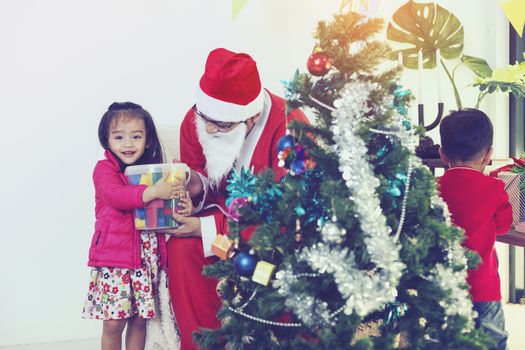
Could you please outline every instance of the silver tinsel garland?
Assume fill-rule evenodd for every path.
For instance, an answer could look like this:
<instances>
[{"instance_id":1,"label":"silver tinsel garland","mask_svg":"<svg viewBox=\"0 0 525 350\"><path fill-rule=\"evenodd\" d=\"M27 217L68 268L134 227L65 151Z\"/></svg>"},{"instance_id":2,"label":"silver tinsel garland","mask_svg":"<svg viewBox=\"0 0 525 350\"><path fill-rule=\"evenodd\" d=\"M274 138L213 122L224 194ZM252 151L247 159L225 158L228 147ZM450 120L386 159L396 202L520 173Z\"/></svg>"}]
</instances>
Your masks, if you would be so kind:
<instances>
[{"instance_id":1,"label":"silver tinsel garland","mask_svg":"<svg viewBox=\"0 0 525 350\"><path fill-rule=\"evenodd\" d=\"M394 96L390 96L385 98L378 108L378 112L381 115L387 114L389 110L392 111L392 122L386 130L382 130L371 128L368 130L373 133L382 134L388 137L393 136L400 142L403 147L410 151L410 154L408 162L406 185L402 202L401 212L397 229L395 235L395 242L399 239L405 221L407 201L410 187L411 176L415 165L421 164L420 158L415 155L415 150L419 142L419 137L411 125L405 125L408 121L405 116L401 115L396 109L392 110L392 106L394 105Z\"/></svg>"},{"instance_id":2,"label":"silver tinsel garland","mask_svg":"<svg viewBox=\"0 0 525 350\"><path fill-rule=\"evenodd\" d=\"M440 306L444 308L446 316L464 316L467 320L467 326L465 330L468 331L472 330L474 325L474 318L478 315L472 308L472 303L469 294L468 289L462 288L465 282L467 275L466 270L464 270L457 272L447 266L438 263L433 270L433 275L430 276L430 280L438 284L441 289L449 291L448 297L439 301ZM443 322L446 323L446 318Z\"/></svg>"},{"instance_id":3,"label":"silver tinsel garland","mask_svg":"<svg viewBox=\"0 0 525 350\"><path fill-rule=\"evenodd\" d=\"M335 312L329 313L327 303L307 295L294 295L291 286L299 281L290 267L277 272L273 285L286 299L286 304L307 325L333 324L335 318L342 310L348 315L354 313L363 316L379 309L388 303L394 301L397 295L397 286L405 265L400 261L399 254L400 246L392 235L382 211L376 191L380 184L368 162L366 143L358 136L358 129L365 116L370 110L368 103L370 92L379 86L368 82L354 80L343 89L341 96L333 105L338 109L331 109L334 120L332 128L336 144L333 150L339 155L340 170L347 186L352 194L350 198L356 205L356 214L359 219L370 260L377 266L374 270L359 270L353 252L339 245L347 230L340 228L335 217L321 226L323 241L297 253L297 261L306 261L315 272L333 274L338 289L346 304ZM384 105L375 107L374 113L385 113L391 101L386 101ZM394 131L399 133L401 126Z\"/></svg>"},{"instance_id":4,"label":"silver tinsel garland","mask_svg":"<svg viewBox=\"0 0 525 350\"><path fill-rule=\"evenodd\" d=\"M467 271L466 272L467 260L465 254L465 249L461 246L459 242L455 242L445 247L447 254L447 263L437 265L433 270L431 276L424 276L438 285L445 290L450 291L448 297L440 302L447 316L464 316L467 320L467 326L466 331L470 331L475 326L473 321L476 316L476 312L472 308L472 304L466 283ZM413 128L404 128L403 123L404 117L398 113L395 112L391 130L370 130L373 132L396 136L400 141L403 146L410 150L411 153L409 161L409 165L414 169L419 169L426 168L419 157L415 156L414 152L419 142L419 138L414 132ZM435 193L431 198L431 207L442 211L445 222L448 227L452 225L449 211L445 202ZM408 193L407 187L403 201L403 207L398 231L396 235L397 237L404 221L406 197ZM465 268L460 271L453 270L451 266L464 266ZM410 170L406 176L410 177ZM443 319L445 325L447 320Z\"/></svg>"},{"instance_id":5,"label":"silver tinsel garland","mask_svg":"<svg viewBox=\"0 0 525 350\"><path fill-rule=\"evenodd\" d=\"M326 222L320 227L324 243L319 243L297 253L297 260L307 262L317 274L294 274L290 266L277 273L273 285L286 299L286 304L306 325L313 326L333 325L338 314L343 311L347 314L355 313L364 316L395 300L397 293L396 289L405 266L400 260L399 255L400 246L397 242L405 220L407 198L409 191L411 173L416 169L427 168L415 154L415 149L419 142L419 138L413 127L406 125L406 117L394 111L391 124L385 126L386 130L369 129L370 132L379 133L397 138L403 147L410 151L406 185L398 227L395 235L391 235L391 229L387 226L376 191L379 182L366 158L367 152L366 144L358 135L358 131L364 121L369 121L370 117L364 118L365 114L379 115L392 114L392 98L387 98L379 105L369 109L368 104L369 93L378 87L374 83L355 80L345 86L340 99L334 102L335 109L330 107L334 120L332 128L336 145L333 150L339 155L340 170L347 186L352 194L350 198L356 205L357 214L371 260L379 269L364 271L358 269L352 252L338 245L346 234L346 230L338 225L336 219ZM473 310L466 286L466 260L464 248L457 242L445 247L448 253L446 264L438 264L429 275L423 277L434 282L441 288L450 292L447 298L440 301L446 315L442 325L446 327L448 316L464 316L468 321L466 332L474 327L473 319L477 315ZM296 296L292 291L292 285L304 277L317 277L325 273L332 273L338 288L345 301L345 305L334 312L330 313L326 302L305 293ZM447 225L451 225L450 214L446 205L439 196L434 195L431 200L431 206L442 210L444 219ZM462 271L453 271L452 266L465 266Z\"/></svg>"},{"instance_id":6,"label":"silver tinsel garland","mask_svg":"<svg viewBox=\"0 0 525 350\"><path fill-rule=\"evenodd\" d=\"M341 98L333 104L338 108L331 114L334 118L332 129L336 143L334 150L339 156L339 169L345 182L351 193L350 199L356 204L356 211L370 259L376 266L376 271L364 271L357 268L352 252L343 258L347 263L344 274L334 272L339 291L346 299L345 314L350 314L354 312L362 316L379 309L387 303L394 301L397 295L397 286L405 266L401 261L399 255L400 246L390 234L391 230L382 211L376 190L380 185L367 158L367 148L365 143L359 136L358 132L362 122L362 118L370 111L368 104L370 93L379 87L376 84L359 80L353 80L345 86L341 93ZM332 256L336 257L347 254L339 246L332 249ZM381 105L377 113L383 112Z\"/></svg>"},{"instance_id":7,"label":"silver tinsel garland","mask_svg":"<svg viewBox=\"0 0 525 350\"><path fill-rule=\"evenodd\" d=\"M444 289L450 291L447 298L440 301L440 305L444 308L446 316L464 316L467 320L466 332L474 329L474 320L478 315L473 309L472 301L468 292L468 287L466 282L467 274L467 259L465 253L465 249L458 241L448 244L447 251L447 265L437 265L428 279L433 281ZM441 197L436 194L431 199L431 207L442 211L447 226L451 226L451 222L450 213L446 204ZM451 266L465 266L461 271L455 271Z\"/></svg>"},{"instance_id":8,"label":"silver tinsel garland","mask_svg":"<svg viewBox=\"0 0 525 350\"><path fill-rule=\"evenodd\" d=\"M278 293L286 297L285 305L292 310L301 320L306 325L310 327L334 326L335 322L331 316L326 302L317 299L312 296L305 293L293 293L292 288L293 284L297 283L301 277L317 277L321 275L314 273L299 274L294 275L289 267L288 267L276 273L276 277L272 284L274 288L278 289Z\"/></svg>"},{"instance_id":9,"label":"silver tinsel garland","mask_svg":"<svg viewBox=\"0 0 525 350\"><path fill-rule=\"evenodd\" d=\"M344 299L345 305L329 315L326 302L305 295L294 295L291 290L292 283L297 283L297 277L290 268L279 271L272 285L286 298L286 303L305 324L332 324L335 317L343 310L347 315L354 313L363 316L379 309L388 303L394 301L397 295L397 286L405 265L400 261L399 254L400 247L387 224L380 205L380 201L376 192L380 182L375 176L367 157L367 148L365 142L358 136L358 128L365 119L365 115L371 111L368 105L370 92L379 87L372 83L355 80L342 89L341 98L333 104L338 109L331 109L334 120L332 128L336 144L333 150L339 155L340 170L347 186L352 193L350 198L356 205L356 214L359 219L368 252L371 260L377 267L373 270L359 270L353 253L339 244L346 233L345 229L338 226L335 218L323 224L321 230L324 243L319 243L297 253L297 261L306 261L315 272L333 274L338 290ZM393 126L392 132L411 150L415 149L414 132L403 127L399 119L399 126ZM388 100L371 112L384 114L390 108L392 101ZM400 220L399 232L404 220Z\"/></svg>"}]
</instances>

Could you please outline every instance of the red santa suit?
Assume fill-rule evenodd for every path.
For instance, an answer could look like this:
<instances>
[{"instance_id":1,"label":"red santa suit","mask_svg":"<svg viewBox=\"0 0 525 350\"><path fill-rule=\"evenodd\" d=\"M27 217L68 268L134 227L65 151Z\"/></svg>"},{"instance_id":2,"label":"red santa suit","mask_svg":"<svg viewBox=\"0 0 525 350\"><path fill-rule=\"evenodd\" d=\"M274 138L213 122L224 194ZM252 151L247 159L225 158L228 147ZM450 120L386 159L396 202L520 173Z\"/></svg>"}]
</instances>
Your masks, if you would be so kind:
<instances>
[{"instance_id":1,"label":"red santa suit","mask_svg":"<svg viewBox=\"0 0 525 350\"><path fill-rule=\"evenodd\" d=\"M169 288L173 307L181 336L181 350L197 349L196 345L192 342L191 333L201 328L216 328L221 326L216 314L221 306L221 302L216 292L217 281L209 278L202 276L203 267L218 260L211 254L211 245L217 233L227 233L227 218L219 209L205 211L201 215L201 224L202 238L173 238L168 241L168 266ZM245 140L239 157L236 163L236 169L247 168L253 169L254 173L270 168L277 172L279 177L284 173L283 169L278 167L278 159L277 142L286 133L286 108L284 99L263 90L264 105L261 116ZM196 115L193 110L188 110L180 129L180 143L181 161L187 164L192 169L206 176L205 166L206 162L196 129L195 121ZM294 110L288 116L288 121L293 119L308 122L302 111ZM224 206L225 181L222 181L216 202Z\"/></svg>"}]
</instances>

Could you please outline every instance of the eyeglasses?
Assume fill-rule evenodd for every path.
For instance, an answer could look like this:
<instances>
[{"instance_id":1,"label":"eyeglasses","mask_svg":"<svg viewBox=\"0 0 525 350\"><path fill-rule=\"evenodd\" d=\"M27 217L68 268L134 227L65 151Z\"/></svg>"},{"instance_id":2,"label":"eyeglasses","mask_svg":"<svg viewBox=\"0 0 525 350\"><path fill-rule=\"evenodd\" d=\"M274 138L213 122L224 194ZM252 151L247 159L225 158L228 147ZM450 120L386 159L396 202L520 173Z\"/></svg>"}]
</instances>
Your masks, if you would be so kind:
<instances>
[{"instance_id":1,"label":"eyeglasses","mask_svg":"<svg viewBox=\"0 0 525 350\"><path fill-rule=\"evenodd\" d=\"M196 105L193 105L192 109L193 109L194 113L204 120L203 121L207 124L212 124L215 128L216 130L220 132L224 132L228 131L233 128L233 127L242 123L246 124L249 119L244 121L236 122L226 122L218 121L211 119L202 113L197 109Z\"/></svg>"}]
</instances>

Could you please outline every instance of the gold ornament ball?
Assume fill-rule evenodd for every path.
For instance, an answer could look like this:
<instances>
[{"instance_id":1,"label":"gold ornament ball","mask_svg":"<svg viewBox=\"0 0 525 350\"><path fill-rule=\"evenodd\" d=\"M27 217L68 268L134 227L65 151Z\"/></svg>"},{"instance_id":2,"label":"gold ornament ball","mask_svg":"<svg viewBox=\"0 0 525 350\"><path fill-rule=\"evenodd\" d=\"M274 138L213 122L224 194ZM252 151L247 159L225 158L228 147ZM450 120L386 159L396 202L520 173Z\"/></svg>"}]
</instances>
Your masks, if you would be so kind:
<instances>
[{"instance_id":1,"label":"gold ornament ball","mask_svg":"<svg viewBox=\"0 0 525 350\"><path fill-rule=\"evenodd\" d=\"M238 287L235 281L232 280L227 278L223 278L217 283L216 290L217 295L221 298L224 298L226 292L228 291L235 295L238 293Z\"/></svg>"}]
</instances>

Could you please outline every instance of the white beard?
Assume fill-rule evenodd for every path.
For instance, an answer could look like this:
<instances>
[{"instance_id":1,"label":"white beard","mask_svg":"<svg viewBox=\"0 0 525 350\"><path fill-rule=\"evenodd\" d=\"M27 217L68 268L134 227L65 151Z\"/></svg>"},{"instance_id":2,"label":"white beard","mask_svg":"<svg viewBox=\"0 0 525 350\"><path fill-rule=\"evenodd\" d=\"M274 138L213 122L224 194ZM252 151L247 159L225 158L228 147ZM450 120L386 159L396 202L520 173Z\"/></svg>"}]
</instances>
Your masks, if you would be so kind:
<instances>
[{"instance_id":1,"label":"white beard","mask_svg":"<svg viewBox=\"0 0 525 350\"><path fill-rule=\"evenodd\" d=\"M246 136L247 126L243 123L239 125L230 131L226 132L218 132L214 134L210 134L206 131L206 127L205 123L202 119L197 117L196 120L196 127L199 141L202 146L203 152L206 159L206 169L210 183L213 188L217 189L221 182L229 173L240 154Z\"/></svg>"}]
</instances>

